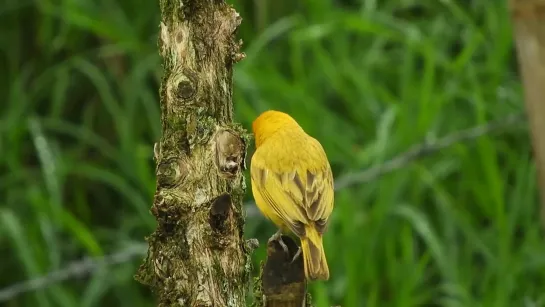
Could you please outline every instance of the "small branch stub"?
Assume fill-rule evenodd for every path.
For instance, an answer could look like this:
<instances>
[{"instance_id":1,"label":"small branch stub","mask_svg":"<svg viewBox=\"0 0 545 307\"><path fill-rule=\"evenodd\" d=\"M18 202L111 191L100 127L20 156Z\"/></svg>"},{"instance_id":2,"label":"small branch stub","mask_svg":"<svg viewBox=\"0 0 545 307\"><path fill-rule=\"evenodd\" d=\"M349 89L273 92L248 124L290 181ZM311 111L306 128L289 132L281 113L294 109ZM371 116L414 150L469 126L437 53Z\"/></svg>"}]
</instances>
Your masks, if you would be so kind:
<instances>
[{"instance_id":1,"label":"small branch stub","mask_svg":"<svg viewBox=\"0 0 545 307\"><path fill-rule=\"evenodd\" d=\"M232 177L239 171L243 170L246 151L246 147L243 139L228 130L220 130L216 136L216 163L217 167L224 176L228 177Z\"/></svg>"},{"instance_id":2,"label":"small branch stub","mask_svg":"<svg viewBox=\"0 0 545 307\"><path fill-rule=\"evenodd\" d=\"M288 248L288 255L283 249L278 241L272 240L268 243L267 250L267 259L263 269L262 276L263 302L265 307L301 307L306 305L306 284L302 254L292 263L293 256L298 252L298 247L294 240L287 236L282 236L282 240Z\"/></svg>"}]
</instances>

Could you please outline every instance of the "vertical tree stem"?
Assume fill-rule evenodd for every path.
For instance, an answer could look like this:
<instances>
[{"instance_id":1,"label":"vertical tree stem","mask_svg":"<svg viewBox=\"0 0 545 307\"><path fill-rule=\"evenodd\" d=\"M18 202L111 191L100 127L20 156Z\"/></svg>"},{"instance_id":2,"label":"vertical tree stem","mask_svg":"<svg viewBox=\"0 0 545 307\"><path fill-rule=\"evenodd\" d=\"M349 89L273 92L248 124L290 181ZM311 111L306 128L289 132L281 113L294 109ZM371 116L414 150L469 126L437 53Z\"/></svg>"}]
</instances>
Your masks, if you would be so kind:
<instances>
[{"instance_id":1,"label":"vertical tree stem","mask_svg":"<svg viewBox=\"0 0 545 307\"><path fill-rule=\"evenodd\" d=\"M243 226L242 199L245 192L245 186L243 174L247 140L245 130L233 123L232 82L232 65L245 56L239 52L240 45L234 38L236 30L241 21L237 12L223 1L213 0L160 0L161 14L160 33L158 43L164 69L160 92L162 135L160 142L155 144L157 187L151 211L157 221L157 229L148 239L148 253L136 276L137 280L149 286L157 294L159 306L245 306L246 287L249 275L249 247L243 239Z\"/></svg>"}]
</instances>

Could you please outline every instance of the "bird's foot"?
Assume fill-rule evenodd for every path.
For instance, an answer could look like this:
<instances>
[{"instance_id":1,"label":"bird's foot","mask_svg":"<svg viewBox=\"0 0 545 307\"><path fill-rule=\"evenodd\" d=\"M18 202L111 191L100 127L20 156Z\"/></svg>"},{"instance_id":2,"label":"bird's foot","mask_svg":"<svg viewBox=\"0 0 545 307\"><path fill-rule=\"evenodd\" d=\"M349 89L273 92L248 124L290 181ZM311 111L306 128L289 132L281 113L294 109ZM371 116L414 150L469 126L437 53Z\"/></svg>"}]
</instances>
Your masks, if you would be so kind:
<instances>
[{"instance_id":1,"label":"bird's foot","mask_svg":"<svg viewBox=\"0 0 545 307\"><path fill-rule=\"evenodd\" d=\"M302 251L301 247L299 247L298 250L292 259L290 263L290 264L292 263L296 260L297 260L300 255L301 255Z\"/></svg>"},{"instance_id":2,"label":"bird's foot","mask_svg":"<svg viewBox=\"0 0 545 307\"><path fill-rule=\"evenodd\" d=\"M276 240L280 245L285 253L288 254L289 254L289 250L287 246L283 241L281 237L282 236L282 232L279 230L268 240L268 244L269 243Z\"/></svg>"}]
</instances>

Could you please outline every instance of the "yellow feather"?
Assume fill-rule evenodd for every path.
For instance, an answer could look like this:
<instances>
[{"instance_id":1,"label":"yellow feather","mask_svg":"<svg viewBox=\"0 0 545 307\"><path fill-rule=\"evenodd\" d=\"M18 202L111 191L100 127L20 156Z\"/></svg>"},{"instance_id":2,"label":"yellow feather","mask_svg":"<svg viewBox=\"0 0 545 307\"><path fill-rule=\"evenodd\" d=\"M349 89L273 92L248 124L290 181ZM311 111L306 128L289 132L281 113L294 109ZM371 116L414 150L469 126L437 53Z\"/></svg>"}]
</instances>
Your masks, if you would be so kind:
<instances>
[{"instance_id":1,"label":"yellow feather","mask_svg":"<svg viewBox=\"0 0 545 307\"><path fill-rule=\"evenodd\" d=\"M329 271L322 244L322 237L333 209L334 203L333 177L327 157L320 143L305 132L294 119L284 113L276 111L267 111L260 115L254 122L252 126L256 142L256 151L252 157L250 170L251 176L252 191L257 206L261 212L284 232L289 231L300 237L305 265L305 272L308 279L318 279L327 280L329 276Z\"/></svg>"}]
</instances>

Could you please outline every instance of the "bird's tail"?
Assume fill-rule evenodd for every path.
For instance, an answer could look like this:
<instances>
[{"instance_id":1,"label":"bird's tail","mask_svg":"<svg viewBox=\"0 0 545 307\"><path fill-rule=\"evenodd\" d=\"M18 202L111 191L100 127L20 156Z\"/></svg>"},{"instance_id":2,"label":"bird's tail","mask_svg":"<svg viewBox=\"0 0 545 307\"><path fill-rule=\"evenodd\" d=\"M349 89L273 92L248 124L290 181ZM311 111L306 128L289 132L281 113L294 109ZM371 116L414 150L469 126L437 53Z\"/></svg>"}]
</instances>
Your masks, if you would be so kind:
<instances>
[{"instance_id":1,"label":"bird's tail","mask_svg":"<svg viewBox=\"0 0 545 307\"><path fill-rule=\"evenodd\" d=\"M304 261L304 269L307 280L329 280L329 270L322 242L322 235L318 233L314 227L307 226L305 236L301 238L301 245Z\"/></svg>"}]
</instances>

